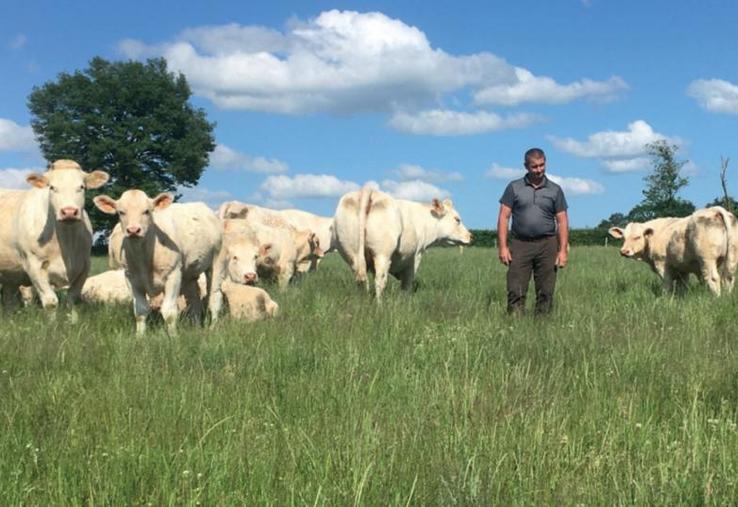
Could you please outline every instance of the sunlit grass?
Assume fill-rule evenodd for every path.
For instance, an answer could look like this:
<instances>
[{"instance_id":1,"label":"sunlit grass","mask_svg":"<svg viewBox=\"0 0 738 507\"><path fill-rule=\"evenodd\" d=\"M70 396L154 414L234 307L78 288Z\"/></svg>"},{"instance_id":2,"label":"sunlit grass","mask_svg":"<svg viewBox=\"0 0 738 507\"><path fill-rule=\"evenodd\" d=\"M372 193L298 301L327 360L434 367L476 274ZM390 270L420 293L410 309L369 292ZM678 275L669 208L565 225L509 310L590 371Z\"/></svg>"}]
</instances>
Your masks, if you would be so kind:
<instances>
[{"instance_id":1,"label":"sunlit grass","mask_svg":"<svg viewBox=\"0 0 738 507\"><path fill-rule=\"evenodd\" d=\"M50 324L37 307L4 314L0 334L0 495L5 504L216 505L248 504L417 505L483 504L734 504L738 495L738 413L737 295L716 299L696 284L683 297L660 297L655 277L645 265L620 259L614 249L585 247L572 250L571 265L560 273L554 314L544 319L506 317L504 271L492 250L470 248L461 255L454 249L431 250L422 263L417 292L408 296L392 283L381 308L355 287L349 270L337 256L327 258L319 271L284 291L267 288L283 310L276 320L248 324L227 320L211 331L183 322L176 340L155 323L146 339L136 339L130 307L85 307L77 326L60 319ZM94 270L104 269L104 261L96 259Z\"/></svg>"}]
</instances>

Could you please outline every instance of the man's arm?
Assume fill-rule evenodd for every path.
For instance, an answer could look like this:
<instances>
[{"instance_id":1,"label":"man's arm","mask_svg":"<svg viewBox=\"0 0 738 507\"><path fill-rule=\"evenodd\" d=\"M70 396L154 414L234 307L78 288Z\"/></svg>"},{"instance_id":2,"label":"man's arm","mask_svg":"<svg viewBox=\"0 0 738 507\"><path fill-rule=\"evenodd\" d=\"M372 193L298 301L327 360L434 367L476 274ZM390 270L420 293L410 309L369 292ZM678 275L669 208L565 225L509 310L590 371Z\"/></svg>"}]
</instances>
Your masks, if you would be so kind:
<instances>
[{"instance_id":1,"label":"man's arm","mask_svg":"<svg viewBox=\"0 0 738 507\"><path fill-rule=\"evenodd\" d=\"M499 258L501 263L508 266L512 260L511 254L508 245L508 224L512 209L505 204L501 204L499 212L497 225Z\"/></svg>"},{"instance_id":2,"label":"man's arm","mask_svg":"<svg viewBox=\"0 0 738 507\"><path fill-rule=\"evenodd\" d=\"M565 267L568 261L568 243L569 235L567 210L565 210L556 214L556 218L558 225L558 236L559 250L556 261L556 265L561 268Z\"/></svg>"}]
</instances>

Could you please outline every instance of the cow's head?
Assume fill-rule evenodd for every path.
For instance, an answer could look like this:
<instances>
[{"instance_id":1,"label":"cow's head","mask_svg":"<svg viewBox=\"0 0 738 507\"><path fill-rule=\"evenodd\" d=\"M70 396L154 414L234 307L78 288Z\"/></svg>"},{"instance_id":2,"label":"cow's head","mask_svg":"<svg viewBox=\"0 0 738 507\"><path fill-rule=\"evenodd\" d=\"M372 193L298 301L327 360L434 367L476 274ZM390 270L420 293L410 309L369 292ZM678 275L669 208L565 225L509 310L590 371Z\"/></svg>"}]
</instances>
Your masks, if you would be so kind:
<instances>
[{"instance_id":1,"label":"cow's head","mask_svg":"<svg viewBox=\"0 0 738 507\"><path fill-rule=\"evenodd\" d=\"M95 189L105 184L109 178L108 172L98 170L88 173L84 172L76 162L69 160L58 160L49 165L48 171L43 174L32 173L27 176L26 181L34 187L41 189L48 189L50 205L57 220L66 223L76 223L82 218L84 206L85 189Z\"/></svg>"},{"instance_id":2,"label":"cow's head","mask_svg":"<svg viewBox=\"0 0 738 507\"><path fill-rule=\"evenodd\" d=\"M324 257L324 252L320 246L319 237L314 232L307 230L298 230L293 233L293 238L297 252L296 263L298 268L298 272L304 272L308 271L314 261L316 261Z\"/></svg>"},{"instance_id":3,"label":"cow's head","mask_svg":"<svg viewBox=\"0 0 738 507\"><path fill-rule=\"evenodd\" d=\"M224 223L224 235L221 255L225 255L228 276L232 282L241 284L252 285L258 281L257 262L261 253L261 249L257 237L242 220L236 220L226 219Z\"/></svg>"},{"instance_id":4,"label":"cow's head","mask_svg":"<svg viewBox=\"0 0 738 507\"><path fill-rule=\"evenodd\" d=\"M468 229L462 223L459 213L454 209L452 201L448 198L441 202L439 199L432 199L430 214L437 220L438 236L438 240L441 242L454 245L458 244L467 245L471 243L472 235Z\"/></svg>"},{"instance_id":5,"label":"cow's head","mask_svg":"<svg viewBox=\"0 0 738 507\"><path fill-rule=\"evenodd\" d=\"M218 217L224 220L229 219L244 219L247 217L249 210L248 206L244 204L237 201L229 201L231 202L226 202L221 205L218 211Z\"/></svg>"},{"instance_id":6,"label":"cow's head","mask_svg":"<svg viewBox=\"0 0 738 507\"><path fill-rule=\"evenodd\" d=\"M153 198L149 198L142 190L131 189L124 192L117 201L106 195L100 195L94 198L94 203L102 212L113 215L118 215L122 230L126 237L135 239L145 237L153 222L152 215L154 211L167 208L173 201L172 195L168 193L162 193Z\"/></svg>"},{"instance_id":7,"label":"cow's head","mask_svg":"<svg viewBox=\"0 0 738 507\"><path fill-rule=\"evenodd\" d=\"M631 222L623 229L619 227L613 227L608 230L609 234L614 238L624 240L623 245L620 250L621 255L628 258L641 258L648 248L649 242L654 232L653 228L641 223L635 222Z\"/></svg>"}]
</instances>

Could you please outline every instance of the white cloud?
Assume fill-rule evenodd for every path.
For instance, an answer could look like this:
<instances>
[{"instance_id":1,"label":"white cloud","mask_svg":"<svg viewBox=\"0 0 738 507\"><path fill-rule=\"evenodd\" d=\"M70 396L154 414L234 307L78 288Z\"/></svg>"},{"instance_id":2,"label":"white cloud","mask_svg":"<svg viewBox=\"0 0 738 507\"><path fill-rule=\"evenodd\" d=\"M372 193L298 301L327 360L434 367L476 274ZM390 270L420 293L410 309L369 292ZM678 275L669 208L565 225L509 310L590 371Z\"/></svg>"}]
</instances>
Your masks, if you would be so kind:
<instances>
[{"instance_id":1,"label":"white cloud","mask_svg":"<svg viewBox=\"0 0 738 507\"><path fill-rule=\"evenodd\" d=\"M656 141L663 140L677 145L681 144L681 140L675 137L671 138L662 134L655 132L649 124L641 119L629 124L627 131L608 131L600 132L590 135L586 142L578 141L572 138L561 138L554 136L548 136L549 140L559 149L579 157L632 157L643 155L646 151L645 145Z\"/></svg>"},{"instance_id":2,"label":"white cloud","mask_svg":"<svg viewBox=\"0 0 738 507\"><path fill-rule=\"evenodd\" d=\"M601 164L605 167L606 171L614 173L620 173L638 171L648 168L650 164L650 160L646 157L635 157L637 158L601 160Z\"/></svg>"},{"instance_id":3,"label":"white cloud","mask_svg":"<svg viewBox=\"0 0 738 507\"><path fill-rule=\"evenodd\" d=\"M353 182L341 180L332 175L322 174L298 174L292 177L281 175L268 177L259 188L265 195L264 200L283 201L298 198L316 198L339 197L345 193L360 189L359 185Z\"/></svg>"},{"instance_id":4,"label":"white cloud","mask_svg":"<svg viewBox=\"0 0 738 507\"><path fill-rule=\"evenodd\" d=\"M706 80L702 79L693 81L689 86L686 93L691 97L697 100L698 104L704 109L711 112L729 114L738 114L738 86L729 82L718 79L714 79Z\"/></svg>"},{"instance_id":5,"label":"white cloud","mask_svg":"<svg viewBox=\"0 0 738 507\"><path fill-rule=\"evenodd\" d=\"M446 172L438 170L428 170L418 165L408 164L404 164L390 173L395 177L402 181L415 180L420 180L432 183L440 183L448 181L459 181L463 180L463 175L456 171L450 172Z\"/></svg>"},{"instance_id":6,"label":"white cloud","mask_svg":"<svg viewBox=\"0 0 738 507\"><path fill-rule=\"evenodd\" d=\"M229 191L212 190L202 187L177 187L177 193L181 194L180 202L203 202L215 210L225 201L234 199L234 197Z\"/></svg>"},{"instance_id":7,"label":"white cloud","mask_svg":"<svg viewBox=\"0 0 738 507\"><path fill-rule=\"evenodd\" d=\"M502 59L489 53L479 53L466 56L454 56L433 47L421 30L378 12L364 13L330 10L310 20L290 22L283 34L265 27L230 25L202 27L185 31L173 41L150 46L135 40L123 40L118 47L126 57L135 58L163 55L172 69L183 72L196 93L210 99L220 108L290 113L321 112L391 111L398 106L432 102L441 94L466 87L515 81L514 69Z\"/></svg>"},{"instance_id":8,"label":"white cloud","mask_svg":"<svg viewBox=\"0 0 738 507\"><path fill-rule=\"evenodd\" d=\"M700 170L699 166L692 161L688 159L682 167L680 171L681 175L689 177L693 177L700 174Z\"/></svg>"},{"instance_id":9,"label":"white cloud","mask_svg":"<svg viewBox=\"0 0 738 507\"><path fill-rule=\"evenodd\" d=\"M0 188L5 189L29 189L30 187L25 178L32 172L44 172L44 169L27 169L7 168L5 169L0 169Z\"/></svg>"},{"instance_id":10,"label":"white cloud","mask_svg":"<svg viewBox=\"0 0 738 507\"><path fill-rule=\"evenodd\" d=\"M491 167L485 172L485 177L495 179L500 179L507 180L516 179L520 178L524 176L526 172L524 169L520 169L508 167L504 167L497 164L498 163L493 163Z\"/></svg>"},{"instance_id":11,"label":"white cloud","mask_svg":"<svg viewBox=\"0 0 738 507\"><path fill-rule=\"evenodd\" d=\"M22 126L16 123L11 120L0 118L0 151L33 151L37 149L37 146L31 126Z\"/></svg>"},{"instance_id":12,"label":"white cloud","mask_svg":"<svg viewBox=\"0 0 738 507\"><path fill-rule=\"evenodd\" d=\"M223 144L217 144L214 150L210 157L210 164L213 168L223 170L240 170L263 173L281 173L288 171L288 166L286 163L276 159L269 159L261 157L253 157L239 152Z\"/></svg>"},{"instance_id":13,"label":"white cloud","mask_svg":"<svg viewBox=\"0 0 738 507\"><path fill-rule=\"evenodd\" d=\"M547 173L547 177L559 185L567 196L575 196L597 194L603 193L605 189L601 184L593 180L574 177L564 177L553 174Z\"/></svg>"},{"instance_id":14,"label":"white cloud","mask_svg":"<svg viewBox=\"0 0 738 507\"><path fill-rule=\"evenodd\" d=\"M508 115L504 117L491 112L481 111L470 113L441 109L421 111L416 113L399 112L394 114L389 121L389 125L399 131L418 135L427 134L439 136L464 135L477 134L490 131L514 128L522 128L541 121L541 116L525 113L519 113Z\"/></svg>"},{"instance_id":15,"label":"white cloud","mask_svg":"<svg viewBox=\"0 0 738 507\"><path fill-rule=\"evenodd\" d=\"M628 85L620 77L614 76L606 81L596 81L589 79L584 79L564 85L559 84L550 77L542 76L535 76L532 72L516 66L515 71L517 79L517 83L510 85L503 83L485 87L474 93L474 101L479 104L489 104L513 106L526 102L534 102L552 104L559 104L566 103L583 98L605 101L614 99L618 93L628 89Z\"/></svg>"},{"instance_id":16,"label":"white cloud","mask_svg":"<svg viewBox=\"0 0 738 507\"><path fill-rule=\"evenodd\" d=\"M26 34L18 34L10 41L9 46L11 49L16 50L23 48L27 44L28 40Z\"/></svg>"},{"instance_id":17,"label":"white cloud","mask_svg":"<svg viewBox=\"0 0 738 507\"><path fill-rule=\"evenodd\" d=\"M381 185L381 189L396 198L423 202L432 200L434 198L444 198L450 196L449 192L427 182L418 180L404 181L384 180Z\"/></svg>"}]
</instances>

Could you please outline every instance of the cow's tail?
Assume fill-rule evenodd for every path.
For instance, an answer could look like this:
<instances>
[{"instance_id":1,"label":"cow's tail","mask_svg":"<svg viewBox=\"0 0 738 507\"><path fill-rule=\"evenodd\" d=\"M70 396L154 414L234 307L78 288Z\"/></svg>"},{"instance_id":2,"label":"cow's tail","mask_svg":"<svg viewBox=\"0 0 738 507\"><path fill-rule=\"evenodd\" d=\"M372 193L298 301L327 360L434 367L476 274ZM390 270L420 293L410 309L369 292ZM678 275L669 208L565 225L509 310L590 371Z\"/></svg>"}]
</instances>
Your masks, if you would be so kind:
<instances>
[{"instance_id":1,"label":"cow's tail","mask_svg":"<svg viewBox=\"0 0 738 507\"><path fill-rule=\"evenodd\" d=\"M355 271L356 281L360 283L367 283L367 267L365 251L366 243L366 225L367 219L371 206L371 200L373 189L367 186L360 190L358 212L358 245L355 262L356 262Z\"/></svg>"},{"instance_id":2,"label":"cow's tail","mask_svg":"<svg viewBox=\"0 0 738 507\"><path fill-rule=\"evenodd\" d=\"M726 249L723 266L723 273L732 278L736 265L738 265L738 246L736 243L738 240L737 234L738 230L738 221L732 213L719 206L714 206L717 215L723 224L726 236Z\"/></svg>"}]
</instances>

